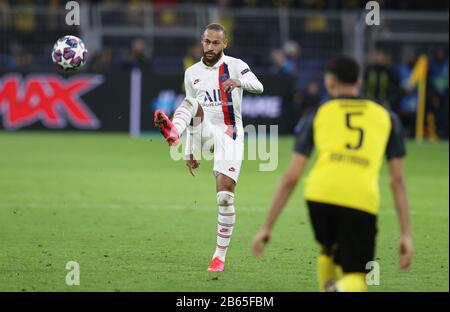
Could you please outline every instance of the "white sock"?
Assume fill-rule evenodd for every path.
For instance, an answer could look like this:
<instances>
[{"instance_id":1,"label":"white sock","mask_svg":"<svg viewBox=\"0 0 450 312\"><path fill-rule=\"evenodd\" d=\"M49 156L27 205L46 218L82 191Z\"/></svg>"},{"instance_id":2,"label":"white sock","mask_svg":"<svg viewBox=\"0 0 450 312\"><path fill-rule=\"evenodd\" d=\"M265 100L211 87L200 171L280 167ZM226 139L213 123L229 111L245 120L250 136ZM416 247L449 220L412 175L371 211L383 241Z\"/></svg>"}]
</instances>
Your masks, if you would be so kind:
<instances>
[{"instance_id":1,"label":"white sock","mask_svg":"<svg viewBox=\"0 0 450 312\"><path fill-rule=\"evenodd\" d=\"M198 101L191 97L186 97L175 111L173 120L172 121L180 136L184 132L186 128L190 123L192 119L196 115L198 107Z\"/></svg>"},{"instance_id":2,"label":"white sock","mask_svg":"<svg viewBox=\"0 0 450 312\"><path fill-rule=\"evenodd\" d=\"M217 246L213 258L218 257L220 260L225 261L227 250L230 243L233 229L235 222L234 195L234 193L225 191L221 191L217 193L217 201L219 210L218 219Z\"/></svg>"}]
</instances>

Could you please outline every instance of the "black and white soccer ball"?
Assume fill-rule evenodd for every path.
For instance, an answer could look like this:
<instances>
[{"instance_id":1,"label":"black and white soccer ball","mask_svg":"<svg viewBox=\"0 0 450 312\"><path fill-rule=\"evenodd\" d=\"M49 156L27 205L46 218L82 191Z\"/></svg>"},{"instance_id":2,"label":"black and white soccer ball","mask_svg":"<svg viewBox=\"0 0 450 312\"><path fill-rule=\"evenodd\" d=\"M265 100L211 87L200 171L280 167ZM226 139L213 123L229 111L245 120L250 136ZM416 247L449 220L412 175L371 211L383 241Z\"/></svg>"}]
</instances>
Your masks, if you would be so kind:
<instances>
[{"instance_id":1,"label":"black and white soccer ball","mask_svg":"<svg viewBox=\"0 0 450 312\"><path fill-rule=\"evenodd\" d=\"M59 67L65 71L75 71L80 69L86 62L87 50L83 42L79 37L68 35L58 39L53 48L52 53L52 59L55 64Z\"/></svg>"}]
</instances>

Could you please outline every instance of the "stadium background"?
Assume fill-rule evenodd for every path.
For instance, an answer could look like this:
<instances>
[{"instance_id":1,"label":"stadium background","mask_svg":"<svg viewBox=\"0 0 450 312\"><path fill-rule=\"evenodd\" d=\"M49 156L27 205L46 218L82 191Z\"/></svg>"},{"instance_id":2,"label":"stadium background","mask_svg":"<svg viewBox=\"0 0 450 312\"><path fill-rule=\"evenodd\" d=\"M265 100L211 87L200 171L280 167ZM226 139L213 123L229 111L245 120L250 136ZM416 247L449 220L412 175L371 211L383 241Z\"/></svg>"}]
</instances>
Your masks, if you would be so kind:
<instances>
[{"instance_id":1,"label":"stadium background","mask_svg":"<svg viewBox=\"0 0 450 312\"><path fill-rule=\"evenodd\" d=\"M428 58L425 128L425 143L409 142L407 167L417 259L410 275L398 275L395 267L397 227L388 189L384 185L378 259L386 269L382 285L374 290L448 291L448 1L381 1L381 26L368 26L365 22L365 2L312 0L284 1L241 0L237 1L81 1L81 26L68 26L65 22L65 1L0 1L0 237L3 243L0 259L0 290L295 290L315 290L313 260L315 250L303 205L300 187L278 229L280 235L266 261L258 262L249 255L249 239L261 222L278 176L290 152L293 132L299 117L325 98L322 80L324 66L330 57L342 53L353 55L362 63L365 78L362 94L378 99L398 113L410 139L415 136L418 101L417 87L408 83L420 54ZM243 101L244 124L277 124L281 133L278 171L258 174L255 162L245 162L239 191L238 216L241 228L237 229L230 255L230 270L234 260L235 270L223 278L223 288L202 272L213 244L215 208L208 163L193 185L182 164L172 163L161 138L153 136L152 112L159 107L171 114L183 98L183 70L199 59L201 52L198 45L202 28L213 20L222 23L228 30L231 43L226 54L244 59L265 85L265 94L258 97L247 95ZM85 41L89 51L87 64L79 73L67 74L57 71L51 62L50 51L56 39L67 34L77 35ZM64 285L65 262L78 259L82 262L87 282L76 289ZM185 268L176 265L176 257L189 254L188 269L200 272L184 274ZM263 276L246 268L246 260L254 264L273 281L260 282ZM83 85L78 91L66 91L77 82ZM288 235L296 230L301 243ZM192 233L195 224L201 224L202 229ZM380 180L387 185L386 172ZM186 246L176 247L182 241Z\"/></svg>"}]
</instances>

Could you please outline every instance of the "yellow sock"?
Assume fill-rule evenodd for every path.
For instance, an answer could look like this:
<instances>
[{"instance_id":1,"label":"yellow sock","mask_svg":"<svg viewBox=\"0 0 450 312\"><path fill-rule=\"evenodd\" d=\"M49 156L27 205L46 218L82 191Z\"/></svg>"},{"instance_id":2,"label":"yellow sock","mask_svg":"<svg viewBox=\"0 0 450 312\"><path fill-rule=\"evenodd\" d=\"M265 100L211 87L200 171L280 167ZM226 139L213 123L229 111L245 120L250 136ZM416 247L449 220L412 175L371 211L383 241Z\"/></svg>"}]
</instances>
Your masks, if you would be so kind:
<instances>
[{"instance_id":1,"label":"yellow sock","mask_svg":"<svg viewBox=\"0 0 450 312\"><path fill-rule=\"evenodd\" d=\"M365 279L366 274L362 273L346 273L343 278L337 281L336 285L338 290L338 291L345 292L363 292L367 291L368 288Z\"/></svg>"},{"instance_id":2,"label":"yellow sock","mask_svg":"<svg viewBox=\"0 0 450 312\"><path fill-rule=\"evenodd\" d=\"M336 272L336 267L331 256L328 256L324 254L322 254L318 256L317 261L317 278L319 286L319 291L324 292L325 290L325 285L328 281L337 279Z\"/></svg>"}]
</instances>

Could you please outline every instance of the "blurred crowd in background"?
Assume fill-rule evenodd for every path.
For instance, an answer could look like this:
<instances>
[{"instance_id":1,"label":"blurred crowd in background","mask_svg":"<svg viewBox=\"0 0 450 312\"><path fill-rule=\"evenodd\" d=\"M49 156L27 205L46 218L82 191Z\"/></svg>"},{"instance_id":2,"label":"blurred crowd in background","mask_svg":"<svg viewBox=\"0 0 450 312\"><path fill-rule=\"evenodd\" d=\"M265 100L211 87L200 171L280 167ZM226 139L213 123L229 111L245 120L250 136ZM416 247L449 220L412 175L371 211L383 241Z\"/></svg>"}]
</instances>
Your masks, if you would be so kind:
<instances>
[{"instance_id":1,"label":"blurred crowd in background","mask_svg":"<svg viewBox=\"0 0 450 312\"><path fill-rule=\"evenodd\" d=\"M290 75L295 81L293 104L298 117L321 102L325 96L322 79L323 69L327 59L342 51L341 38L331 31L335 26L319 16L314 16L297 27L291 25L291 36L296 40L289 40L280 46L278 38L266 35L267 29L258 24L249 25L228 13L233 8L294 8L320 10L344 10L361 9L361 1L354 0L235 0L201 1L157 0L127 1L130 7L144 3L159 6L179 4L205 4L214 6L217 13L217 20L227 28L230 44L227 53L244 59L257 74ZM394 48L378 48L365 56L363 93L388 105L399 114L410 136L414 133L418 99L417 90L408 81L419 53L427 52L429 63L426 110L433 113L434 123L433 136L448 140L448 108L449 104L448 51L447 46L434 46L425 52L414 46L403 46L401 50ZM43 71L54 70L50 61L50 53L53 42L63 34L81 35L74 28L62 25L60 16L47 14L45 19L39 17L35 4L39 4L48 12L57 11L66 1L50 0L0 0L0 71ZM105 38L102 48L89 56L86 71L107 72L113 70L128 70L136 67L155 72L179 73L200 59L202 54L199 39L161 38L149 44L145 36L135 36L118 42L116 38ZM385 0L380 2L382 9L395 10L448 11L449 1L436 1L432 6L422 0ZM165 25L176 24L177 15L170 11L161 11L156 22ZM104 0L87 2L115 5L124 1ZM15 4L26 8L13 15ZM134 15L128 17L131 22L138 20ZM261 35L254 36L254 27ZM253 27L253 33L248 33L248 27ZM260 22L264 24L264 16Z\"/></svg>"},{"instance_id":2,"label":"blurred crowd in background","mask_svg":"<svg viewBox=\"0 0 450 312\"><path fill-rule=\"evenodd\" d=\"M328 9L332 10L351 9L359 9L361 6L361 0L230 0L229 5L233 7L268 8L277 8L282 7L291 8L314 9ZM447 1L436 1L431 8L428 2L421 0L377 0L383 8L398 10L445 10L449 7ZM214 4L214 1L208 0L130 0L126 1L130 5L143 3L147 3L155 5L192 4ZM64 5L67 1L61 0L1 0L0 4L14 5L15 4L36 4L52 6ZM125 1L121 0L79 0L80 3L86 2L93 3L110 3L114 4L126 2Z\"/></svg>"}]
</instances>

